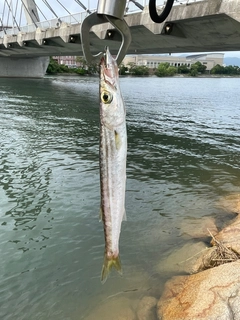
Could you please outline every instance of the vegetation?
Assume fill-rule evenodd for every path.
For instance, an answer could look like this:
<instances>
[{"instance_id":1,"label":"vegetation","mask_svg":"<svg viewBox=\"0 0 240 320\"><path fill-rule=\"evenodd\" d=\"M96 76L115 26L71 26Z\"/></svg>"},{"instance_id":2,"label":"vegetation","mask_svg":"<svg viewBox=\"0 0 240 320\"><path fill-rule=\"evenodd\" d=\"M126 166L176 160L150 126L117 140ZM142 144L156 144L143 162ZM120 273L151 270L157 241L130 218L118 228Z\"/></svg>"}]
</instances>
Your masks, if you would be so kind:
<instances>
[{"instance_id":1,"label":"vegetation","mask_svg":"<svg viewBox=\"0 0 240 320\"><path fill-rule=\"evenodd\" d=\"M90 74L94 74L98 72L98 68L97 64L88 64L86 60L82 57L78 57L77 56L76 61L81 65L75 68L70 68L67 66L63 64L60 64L55 60L51 57L50 58L50 62L47 69L47 74L66 73L73 73L81 75Z\"/></svg>"},{"instance_id":2,"label":"vegetation","mask_svg":"<svg viewBox=\"0 0 240 320\"><path fill-rule=\"evenodd\" d=\"M216 66L211 69L210 73L213 74L230 75L240 75L240 67L236 66L231 66L233 65L227 66L220 66L218 63Z\"/></svg>"},{"instance_id":3,"label":"vegetation","mask_svg":"<svg viewBox=\"0 0 240 320\"><path fill-rule=\"evenodd\" d=\"M199 61L191 65L191 67L186 66L188 65L183 65L178 67L178 73L181 74L190 74L192 76L197 76L199 74L204 74L206 70L207 67L200 62Z\"/></svg>"},{"instance_id":4,"label":"vegetation","mask_svg":"<svg viewBox=\"0 0 240 320\"><path fill-rule=\"evenodd\" d=\"M149 75L149 68L147 66L141 65L137 65L134 63L130 63L126 66L128 66L128 70L131 75L137 75L135 76L146 75L144 76ZM125 71L126 73L126 70Z\"/></svg>"},{"instance_id":5,"label":"vegetation","mask_svg":"<svg viewBox=\"0 0 240 320\"><path fill-rule=\"evenodd\" d=\"M124 66L123 62L119 67L119 75L126 75L126 73L128 70L128 68Z\"/></svg>"},{"instance_id":6,"label":"vegetation","mask_svg":"<svg viewBox=\"0 0 240 320\"><path fill-rule=\"evenodd\" d=\"M97 64L89 64L84 58L80 56L76 58L76 62L80 65L75 68L68 68L68 66L59 63L50 56L50 62L46 71L48 74L65 73L73 73L81 75L91 74L90 75L98 73L99 69ZM163 62L159 64L157 69L155 70L155 74L160 77L170 77L176 74L187 74L191 76L196 76L199 74L204 74L206 71L206 65L205 65L198 61L189 67L186 65L182 65L178 67L171 66L169 62ZM143 65L136 65L136 63L129 63L126 67L122 63L119 68L119 74L122 75L130 74L136 76L144 76L149 75L150 71L148 67ZM210 74L215 75L240 75L240 67L236 66L221 66L218 64L210 70Z\"/></svg>"},{"instance_id":7,"label":"vegetation","mask_svg":"<svg viewBox=\"0 0 240 320\"><path fill-rule=\"evenodd\" d=\"M155 73L156 75L160 77L173 76L177 73L177 69L176 67L170 66L170 64L166 62L164 62L159 64L157 69Z\"/></svg>"}]
</instances>

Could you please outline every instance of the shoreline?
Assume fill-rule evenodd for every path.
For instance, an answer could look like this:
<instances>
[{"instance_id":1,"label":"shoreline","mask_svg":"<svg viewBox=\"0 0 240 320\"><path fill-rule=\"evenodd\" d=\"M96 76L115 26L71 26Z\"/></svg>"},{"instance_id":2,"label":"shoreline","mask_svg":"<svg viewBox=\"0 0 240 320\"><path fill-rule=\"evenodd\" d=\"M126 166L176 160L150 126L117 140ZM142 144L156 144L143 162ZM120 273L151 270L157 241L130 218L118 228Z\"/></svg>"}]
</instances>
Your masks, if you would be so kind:
<instances>
[{"instance_id":1,"label":"shoreline","mask_svg":"<svg viewBox=\"0 0 240 320\"><path fill-rule=\"evenodd\" d=\"M240 75L218 75L204 74L200 74L196 76L194 76L183 74L177 74L173 76L167 76L159 77L153 74L147 75L133 75L127 74L125 75L120 75L118 76L122 78L125 77L133 78L146 77L167 78L240 78ZM62 76L67 77L71 76L84 78L85 77L99 77L99 75L97 74L90 75L86 74L87 75L81 75L74 73L56 73L54 74L45 74L44 77L53 76Z\"/></svg>"}]
</instances>

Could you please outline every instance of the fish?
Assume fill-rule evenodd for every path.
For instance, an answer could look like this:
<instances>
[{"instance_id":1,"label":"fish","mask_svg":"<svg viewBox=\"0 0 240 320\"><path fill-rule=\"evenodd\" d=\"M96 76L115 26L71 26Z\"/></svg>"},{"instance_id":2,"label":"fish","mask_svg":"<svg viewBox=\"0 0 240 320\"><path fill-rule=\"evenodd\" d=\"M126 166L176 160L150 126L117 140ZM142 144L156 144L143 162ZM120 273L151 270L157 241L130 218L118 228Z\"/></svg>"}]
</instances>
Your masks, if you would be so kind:
<instances>
[{"instance_id":1,"label":"fish","mask_svg":"<svg viewBox=\"0 0 240 320\"><path fill-rule=\"evenodd\" d=\"M127 141L126 116L126 110L123 98L121 93L119 81L118 66L116 61L111 54L108 47L100 61L100 83L99 87L100 103L100 137L99 156L100 178L100 191L101 195L100 214L100 218L103 222L105 242L105 248L104 259L101 276L101 282L105 283L110 272L113 267L122 275L122 270L119 253L119 241L122 221L126 220L125 203L126 175Z\"/></svg>"}]
</instances>

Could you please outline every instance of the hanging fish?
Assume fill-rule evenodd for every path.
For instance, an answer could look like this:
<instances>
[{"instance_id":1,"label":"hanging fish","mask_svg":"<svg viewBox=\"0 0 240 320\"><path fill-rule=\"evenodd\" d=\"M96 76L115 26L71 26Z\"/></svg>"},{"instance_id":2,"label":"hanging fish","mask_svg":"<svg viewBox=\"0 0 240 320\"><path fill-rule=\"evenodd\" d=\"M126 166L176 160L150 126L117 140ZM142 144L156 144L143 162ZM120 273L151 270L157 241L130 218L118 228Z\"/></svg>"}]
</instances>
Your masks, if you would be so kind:
<instances>
[{"instance_id":1,"label":"hanging fish","mask_svg":"<svg viewBox=\"0 0 240 320\"><path fill-rule=\"evenodd\" d=\"M122 275L121 264L119 254L119 240L122 220L126 220L125 207L126 166L127 146L126 113L124 102L121 93L119 84L118 67L116 61L111 55L108 48L105 53L100 62L100 178L101 200L100 214L104 225L105 243L105 249L104 260L101 277L102 284L105 282L113 266Z\"/></svg>"}]
</instances>

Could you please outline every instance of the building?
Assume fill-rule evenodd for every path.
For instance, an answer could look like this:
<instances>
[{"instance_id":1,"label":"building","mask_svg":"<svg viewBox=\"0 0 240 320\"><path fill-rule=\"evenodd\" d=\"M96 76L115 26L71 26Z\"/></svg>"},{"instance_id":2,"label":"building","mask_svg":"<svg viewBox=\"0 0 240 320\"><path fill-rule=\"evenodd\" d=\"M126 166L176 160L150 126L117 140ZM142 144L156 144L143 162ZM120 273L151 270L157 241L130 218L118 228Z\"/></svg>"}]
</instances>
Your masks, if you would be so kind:
<instances>
[{"instance_id":1,"label":"building","mask_svg":"<svg viewBox=\"0 0 240 320\"><path fill-rule=\"evenodd\" d=\"M63 64L71 68L71 67L75 67L79 64L76 61L76 56L53 56L53 59L56 60L59 64Z\"/></svg>"},{"instance_id":2,"label":"building","mask_svg":"<svg viewBox=\"0 0 240 320\"><path fill-rule=\"evenodd\" d=\"M224 58L224 53L207 53L205 54L198 54L186 56L159 55L129 55L124 58L123 63L126 67L130 63L134 63L137 65L142 65L146 66L151 69L157 68L160 63L166 62L173 66L178 67L184 65L189 67L198 61L207 66L206 70L208 71L211 70L214 66L218 64L222 66Z\"/></svg>"}]
</instances>

